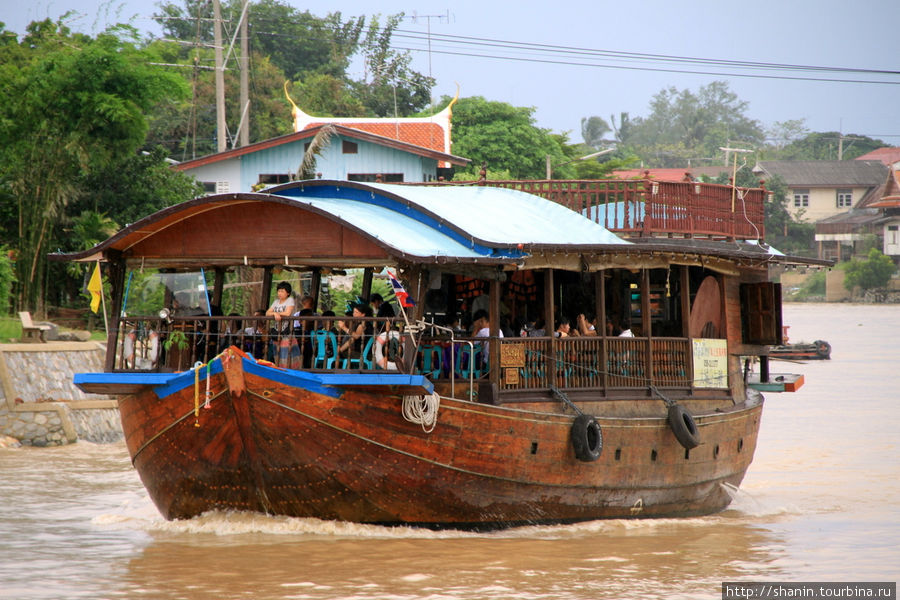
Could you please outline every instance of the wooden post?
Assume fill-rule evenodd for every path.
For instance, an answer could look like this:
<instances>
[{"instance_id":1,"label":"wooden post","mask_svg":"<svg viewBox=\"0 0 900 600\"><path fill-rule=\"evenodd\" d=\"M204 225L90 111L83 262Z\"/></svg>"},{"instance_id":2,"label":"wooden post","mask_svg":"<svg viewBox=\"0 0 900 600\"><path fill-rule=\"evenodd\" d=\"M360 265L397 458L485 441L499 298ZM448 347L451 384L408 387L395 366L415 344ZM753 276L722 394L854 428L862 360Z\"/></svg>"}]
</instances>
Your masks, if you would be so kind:
<instances>
[{"instance_id":1,"label":"wooden post","mask_svg":"<svg viewBox=\"0 0 900 600\"><path fill-rule=\"evenodd\" d=\"M650 270L646 268L641 270L641 282L640 286L641 292L642 332L642 336L646 339L645 354L645 376L648 382L653 382L653 363L652 340L652 321L650 295Z\"/></svg>"},{"instance_id":2,"label":"wooden post","mask_svg":"<svg viewBox=\"0 0 900 600\"><path fill-rule=\"evenodd\" d=\"M107 275L111 283L112 288L111 309L111 325L107 333L107 349L104 366L105 372L112 372L115 368L118 334L120 326L120 318L124 307L122 305L124 294L126 266L125 262L118 251L108 250L106 254L109 266Z\"/></svg>"},{"instance_id":3,"label":"wooden post","mask_svg":"<svg viewBox=\"0 0 900 600\"><path fill-rule=\"evenodd\" d=\"M598 329L597 334L600 338L601 342L601 354L598 363L601 384L605 391L608 384L607 374L608 356L608 333L606 327L607 318L606 313L605 271L595 271L595 280L597 311L597 325Z\"/></svg>"},{"instance_id":4,"label":"wooden post","mask_svg":"<svg viewBox=\"0 0 900 600\"><path fill-rule=\"evenodd\" d=\"M262 284L260 292L260 306L262 310L266 310L270 307L272 279L273 280L272 266L265 266L263 273Z\"/></svg>"},{"instance_id":5,"label":"wooden post","mask_svg":"<svg viewBox=\"0 0 900 600\"><path fill-rule=\"evenodd\" d=\"M366 267L363 272L363 279L361 287L361 295L364 302L368 303L371 293L372 283L373 269L370 267Z\"/></svg>"},{"instance_id":6,"label":"wooden post","mask_svg":"<svg viewBox=\"0 0 900 600\"><path fill-rule=\"evenodd\" d=\"M215 267L214 272L214 284L213 295L211 301L212 305L219 307L221 310L224 284L224 267Z\"/></svg>"},{"instance_id":7,"label":"wooden post","mask_svg":"<svg viewBox=\"0 0 900 600\"><path fill-rule=\"evenodd\" d=\"M691 310L690 297L690 286L689 267L685 265L679 266L680 274L680 291L681 321L682 337L690 337L690 314Z\"/></svg>"},{"instance_id":8,"label":"wooden post","mask_svg":"<svg viewBox=\"0 0 900 600\"><path fill-rule=\"evenodd\" d=\"M311 273L310 295L313 300L313 312L317 312L321 285L321 267L313 267Z\"/></svg>"},{"instance_id":9,"label":"wooden post","mask_svg":"<svg viewBox=\"0 0 900 600\"><path fill-rule=\"evenodd\" d=\"M544 294L545 310L546 332L551 338L549 346L551 355L543 357L543 359L548 379L551 384L555 384L556 378L556 361L553 359L555 351L555 345L553 337L555 331L554 280L553 272L552 268L544 269Z\"/></svg>"}]
</instances>

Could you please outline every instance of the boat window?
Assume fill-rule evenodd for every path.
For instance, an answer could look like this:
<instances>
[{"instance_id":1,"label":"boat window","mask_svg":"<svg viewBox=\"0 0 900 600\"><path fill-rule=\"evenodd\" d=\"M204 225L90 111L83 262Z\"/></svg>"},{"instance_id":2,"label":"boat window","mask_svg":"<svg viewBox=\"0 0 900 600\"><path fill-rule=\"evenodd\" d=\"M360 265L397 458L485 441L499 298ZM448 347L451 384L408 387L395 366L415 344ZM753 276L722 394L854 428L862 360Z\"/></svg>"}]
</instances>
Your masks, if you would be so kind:
<instances>
[{"instance_id":1,"label":"boat window","mask_svg":"<svg viewBox=\"0 0 900 600\"><path fill-rule=\"evenodd\" d=\"M183 314L202 315L210 315L209 298L205 274L202 270L185 272L162 272L155 270L132 271L128 276L123 304L123 316L156 316L162 308L176 309Z\"/></svg>"}]
</instances>

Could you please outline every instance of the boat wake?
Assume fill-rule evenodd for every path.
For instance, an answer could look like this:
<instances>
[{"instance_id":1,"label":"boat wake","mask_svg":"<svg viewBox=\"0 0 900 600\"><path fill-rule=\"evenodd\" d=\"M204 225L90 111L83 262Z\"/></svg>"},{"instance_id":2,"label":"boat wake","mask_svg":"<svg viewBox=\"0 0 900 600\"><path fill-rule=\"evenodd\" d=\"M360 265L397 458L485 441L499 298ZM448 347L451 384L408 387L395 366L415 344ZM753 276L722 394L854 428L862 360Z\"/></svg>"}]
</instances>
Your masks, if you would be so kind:
<instances>
[{"instance_id":1,"label":"boat wake","mask_svg":"<svg viewBox=\"0 0 900 600\"><path fill-rule=\"evenodd\" d=\"M731 505L721 514L728 516L735 513L745 516L757 518L764 517L774 517L802 512L797 506L787 506L782 503L775 504L758 497L743 489L724 482L722 486L732 499Z\"/></svg>"}]
</instances>

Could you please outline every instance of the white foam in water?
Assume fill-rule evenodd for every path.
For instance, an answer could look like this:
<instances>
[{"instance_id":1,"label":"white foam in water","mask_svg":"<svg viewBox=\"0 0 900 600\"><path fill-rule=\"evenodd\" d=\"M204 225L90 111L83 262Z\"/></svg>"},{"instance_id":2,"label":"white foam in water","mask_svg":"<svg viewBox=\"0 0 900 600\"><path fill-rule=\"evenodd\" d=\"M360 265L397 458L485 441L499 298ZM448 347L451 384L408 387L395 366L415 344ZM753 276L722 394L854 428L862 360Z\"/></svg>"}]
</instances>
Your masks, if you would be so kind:
<instances>
[{"instance_id":1,"label":"white foam in water","mask_svg":"<svg viewBox=\"0 0 900 600\"><path fill-rule=\"evenodd\" d=\"M786 506L782 503L777 504L767 503L766 501L743 489L727 483L723 483L722 486L732 499L731 503L724 514L734 511L750 517L755 517L778 516L788 514L794 514L800 512L799 508L792 506Z\"/></svg>"}]
</instances>

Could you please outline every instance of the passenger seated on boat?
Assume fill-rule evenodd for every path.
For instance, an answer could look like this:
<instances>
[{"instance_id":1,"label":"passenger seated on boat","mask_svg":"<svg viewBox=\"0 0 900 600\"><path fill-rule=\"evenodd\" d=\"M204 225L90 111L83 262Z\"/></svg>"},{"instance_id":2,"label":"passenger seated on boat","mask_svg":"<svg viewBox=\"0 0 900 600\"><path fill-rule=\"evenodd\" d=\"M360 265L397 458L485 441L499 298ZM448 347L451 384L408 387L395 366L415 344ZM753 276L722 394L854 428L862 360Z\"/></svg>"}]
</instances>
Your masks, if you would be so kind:
<instances>
[{"instance_id":1,"label":"passenger seated on boat","mask_svg":"<svg viewBox=\"0 0 900 600\"><path fill-rule=\"evenodd\" d=\"M241 324L241 320L226 320L223 324L218 346L218 352L221 352L232 345L238 345L238 340L239 334L242 330ZM233 312L228 315L230 317L236 317L240 315L235 312Z\"/></svg>"},{"instance_id":2,"label":"passenger seated on boat","mask_svg":"<svg viewBox=\"0 0 900 600\"><path fill-rule=\"evenodd\" d=\"M489 315L486 310L480 309L473 314L473 337L480 338L486 338L490 337L490 328ZM489 358L489 343L485 341L482 354L483 362L486 364ZM498 330L498 337L503 339L504 335L502 330Z\"/></svg>"},{"instance_id":3,"label":"passenger seated on boat","mask_svg":"<svg viewBox=\"0 0 900 600\"><path fill-rule=\"evenodd\" d=\"M375 312L375 315L379 318L392 318L396 316L393 306L389 302L385 302L382 296L376 292L370 295L369 301Z\"/></svg>"},{"instance_id":4,"label":"passenger seated on boat","mask_svg":"<svg viewBox=\"0 0 900 600\"><path fill-rule=\"evenodd\" d=\"M596 319L589 319L582 313L576 317L576 324L579 334L585 336L594 336L598 335Z\"/></svg>"},{"instance_id":5,"label":"passenger seated on boat","mask_svg":"<svg viewBox=\"0 0 900 600\"><path fill-rule=\"evenodd\" d=\"M373 336L374 330L372 321L358 321L348 325L347 332L339 348L340 355L351 359L359 359L366 340ZM353 306L352 312L352 316L357 319L373 316L373 311L370 305L363 303L359 303Z\"/></svg>"},{"instance_id":6,"label":"passenger seated on boat","mask_svg":"<svg viewBox=\"0 0 900 600\"><path fill-rule=\"evenodd\" d=\"M568 337L571 330L570 322L568 318L563 316L559 318L557 322L557 326L555 331L553 337L560 338Z\"/></svg>"},{"instance_id":7,"label":"passenger seated on boat","mask_svg":"<svg viewBox=\"0 0 900 600\"><path fill-rule=\"evenodd\" d=\"M258 318L253 326L248 327L243 330L244 340L242 349L256 358L271 359L267 354L267 346L266 342L267 334L267 322L265 318ZM265 317L266 311L259 309L253 314L258 317Z\"/></svg>"},{"instance_id":8,"label":"passenger seated on boat","mask_svg":"<svg viewBox=\"0 0 900 600\"><path fill-rule=\"evenodd\" d=\"M308 319L293 321L293 332L295 337L300 341L303 358L303 366L308 368L311 363L313 351L312 337L312 333L316 328L316 322ZM299 316L306 317L317 316L314 310L314 300L311 295L305 294L300 301L301 310L294 313L294 316Z\"/></svg>"},{"instance_id":9,"label":"passenger seated on boat","mask_svg":"<svg viewBox=\"0 0 900 600\"><path fill-rule=\"evenodd\" d=\"M618 337L635 337L635 336L631 329L631 324L630 319L627 315L622 318L620 330L620 333L618 333Z\"/></svg>"}]
</instances>

